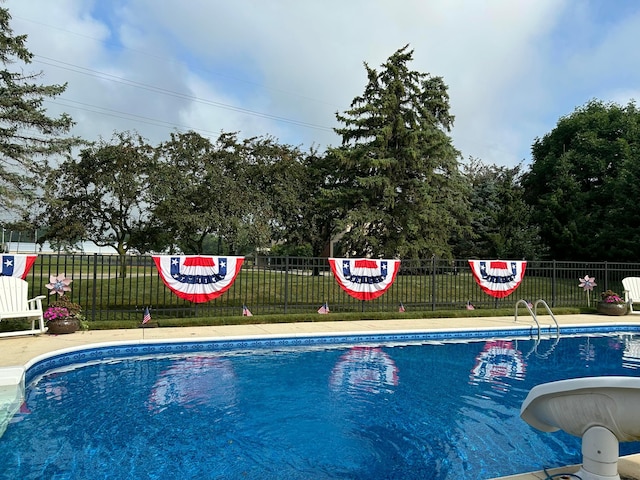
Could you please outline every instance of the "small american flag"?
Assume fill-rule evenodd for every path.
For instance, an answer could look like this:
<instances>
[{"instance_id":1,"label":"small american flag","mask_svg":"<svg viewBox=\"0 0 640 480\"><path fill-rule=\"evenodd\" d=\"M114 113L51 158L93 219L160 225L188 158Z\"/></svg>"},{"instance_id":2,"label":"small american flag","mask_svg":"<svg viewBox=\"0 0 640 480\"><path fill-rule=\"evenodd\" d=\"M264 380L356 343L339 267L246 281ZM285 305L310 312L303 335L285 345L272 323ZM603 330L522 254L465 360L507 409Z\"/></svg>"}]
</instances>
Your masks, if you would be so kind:
<instances>
[{"instance_id":1,"label":"small american flag","mask_svg":"<svg viewBox=\"0 0 640 480\"><path fill-rule=\"evenodd\" d=\"M243 316L247 316L249 317L253 316L249 309L245 306L243 306Z\"/></svg>"},{"instance_id":2,"label":"small american flag","mask_svg":"<svg viewBox=\"0 0 640 480\"><path fill-rule=\"evenodd\" d=\"M402 301L399 305L399 307L398 311L401 312L405 312L405 308L403 304L402 305Z\"/></svg>"},{"instance_id":3,"label":"small american flag","mask_svg":"<svg viewBox=\"0 0 640 480\"><path fill-rule=\"evenodd\" d=\"M328 314L330 311L327 303L325 303L318 309L318 313L321 314Z\"/></svg>"},{"instance_id":4,"label":"small american flag","mask_svg":"<svg viewBox=\"0 0 640 480\"><path fill-rule=\"evenodd\" d=\"M144 324L148 323L151 319L151 317L150 312L148 307L146 307L144 312L143 317L142 324Z\"/></svg>"}]
</instances>

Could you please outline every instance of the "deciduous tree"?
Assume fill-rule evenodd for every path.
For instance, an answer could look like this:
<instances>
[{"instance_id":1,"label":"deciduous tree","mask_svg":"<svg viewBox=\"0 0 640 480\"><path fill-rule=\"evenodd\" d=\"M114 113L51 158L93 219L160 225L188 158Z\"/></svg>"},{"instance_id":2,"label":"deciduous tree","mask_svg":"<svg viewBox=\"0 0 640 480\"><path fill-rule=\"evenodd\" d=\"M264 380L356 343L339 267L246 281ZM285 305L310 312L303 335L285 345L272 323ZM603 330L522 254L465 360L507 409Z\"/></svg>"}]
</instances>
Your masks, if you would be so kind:
<instances>
[{"instance_id":1,"label":"deciduous tree","mask_svg":"<svg viewBox=\"0 0 640 480\"><path fill-rule=\"evenodd\" d=\"M568 260L585 260L636 261L640 255L640 217L637 213L638 185L640 181L640 113L633 102L625 106L594 100L578 108L571 114L560 119L553 130L535 141L532 148L533 162L530 171L523 176L522 183L525 189L525 199L533 208L534 218L540 229L541 236L552 258Z\"/></svg>"},{"instance_id":2,"label":"deciduous tree","mask_svg":"<svg viewBox=\"0 0 640 480\"><path fill-rule=\"evenodd\" d=\"M138 231L146 227L149 217L144 200L144 194L148 188L151 153L151 148L141 136L128 132L115 133L110 142L101 140L94 145L81 151L78 159L68 159L51 172L47 179L45 199L48 207L41 222L49 228L45 239L57 241L91 240L98 245L111 247L123 258L134 245L129 241ZM123 260L121 274L126 275L125 264Z\"/></svg>"}]
</instances>

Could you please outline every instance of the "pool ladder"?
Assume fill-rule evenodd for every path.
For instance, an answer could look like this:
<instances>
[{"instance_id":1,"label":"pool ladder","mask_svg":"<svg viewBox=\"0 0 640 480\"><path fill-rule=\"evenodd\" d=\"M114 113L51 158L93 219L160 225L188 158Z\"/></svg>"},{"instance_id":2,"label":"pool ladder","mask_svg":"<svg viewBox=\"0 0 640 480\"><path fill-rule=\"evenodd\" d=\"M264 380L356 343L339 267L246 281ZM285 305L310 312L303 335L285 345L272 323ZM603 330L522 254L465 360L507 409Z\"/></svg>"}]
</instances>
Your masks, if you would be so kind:
<instances>
[{"instance_id":1,"label":"pool ladder","mask_svg":"<svg viewBox=\"0 0 640 480\"><path fill-rule=\"evenodd\" d=\"M530 304L525 300L521 299L516 302L515 309L515 317L514 321L517 322L518 318L518 309L520 305L523 305L528 311L535 322L537 329L537 336L533 349L525 356L527 357L535 351L536 355L542 357L546 357L555 349L560 337L560 331L558 322L547 303L541 298L534 303L532 311ZM537 350L541 340L541 327L537 317L537 313L538 305L543 305L545 308L549 316L553 319L556 329L555 341L545 354L540 354Z\"/></svg>"}]
</instances>

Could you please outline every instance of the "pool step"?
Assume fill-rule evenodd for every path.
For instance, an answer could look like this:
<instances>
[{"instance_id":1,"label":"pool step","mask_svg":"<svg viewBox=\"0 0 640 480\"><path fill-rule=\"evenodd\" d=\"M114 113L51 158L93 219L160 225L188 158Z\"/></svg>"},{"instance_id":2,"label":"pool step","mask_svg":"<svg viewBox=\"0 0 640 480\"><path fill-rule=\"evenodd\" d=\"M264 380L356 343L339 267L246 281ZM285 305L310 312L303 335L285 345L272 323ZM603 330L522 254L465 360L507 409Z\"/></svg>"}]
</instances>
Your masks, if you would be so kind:
<instances>
[{"instance_id":1,"label":"pool step","mask_svg":"<svg viewBox=\"0 0 640 480\"><path fill-rule=\"evenodd\" d=\"M8 424L20 407L24 400L25 390L25 384L24 377L25 371L24 367L17 366L15 367L6 367L0 368L0 438L4 433Z\"/></svg>"}]
</instances>

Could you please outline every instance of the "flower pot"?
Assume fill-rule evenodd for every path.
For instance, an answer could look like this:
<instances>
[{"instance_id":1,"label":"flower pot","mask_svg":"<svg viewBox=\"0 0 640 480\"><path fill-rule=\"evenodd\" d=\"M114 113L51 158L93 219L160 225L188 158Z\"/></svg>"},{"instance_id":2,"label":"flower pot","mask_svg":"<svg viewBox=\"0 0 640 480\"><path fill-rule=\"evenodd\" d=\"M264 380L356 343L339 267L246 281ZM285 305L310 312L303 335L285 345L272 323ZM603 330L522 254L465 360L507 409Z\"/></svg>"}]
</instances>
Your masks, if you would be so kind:
<instances>
[{"instance_id":1,"label":"flower pot","mask_svg":"<svg viewBox=\"0 0 640 480\"><path fill-rule=\"evenodd\" d=\"M48 331L49 334L67 334L76 332L79 328L79 323L77 319L73 318L61 318L47 321Z\"/></svg>"},{"instance_id":2,"label":"flower pot","mask_svg":"<svg viewBox=\"0 0 640 480\"><path fill-rule=\"evenodd\" d=\"M626 315L628 312L628 305L625 303L615 303L599 302L597 306L597 311L602 314L609 315Z\"/></svg>"}]
</instances>

